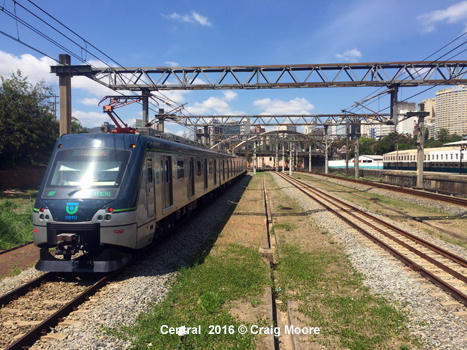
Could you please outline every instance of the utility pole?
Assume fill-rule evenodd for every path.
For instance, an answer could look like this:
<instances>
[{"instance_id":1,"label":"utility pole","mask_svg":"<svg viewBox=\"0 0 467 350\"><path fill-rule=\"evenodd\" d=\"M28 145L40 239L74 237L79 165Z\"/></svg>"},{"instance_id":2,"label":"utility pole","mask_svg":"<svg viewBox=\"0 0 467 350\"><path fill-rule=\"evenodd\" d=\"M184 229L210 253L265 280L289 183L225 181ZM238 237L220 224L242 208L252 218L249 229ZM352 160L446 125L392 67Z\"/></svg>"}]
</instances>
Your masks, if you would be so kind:
<instances>
[{"instance_id":1,"label":"utility pole","mask_svg":"<svg viewBox=\"0 0 467 350\"><path fill-rule=\"evenodd\" d=\"M328 125L324 125L325 137L325 174L328 174Z\"/></svg>"},{"instance_id":2,"label":"utility pole","mask_svg":"<svg viewBox=\"0 0 467 350\"><path fill-rule=\"evenodd\" d=\"M417 187L422 188L424 187L423 183L424 177L423 178L424 158L424 137L425 133L424 118L430 114L427 112L408 112L406 117L411 117L418 116L418 124L417 128L418 132L417 139Z\"/></svg>"},{"instance_id":3,"label":"utility pole","mask_svg":"<svg viewBox=\"0 0 467 350\"><path fill-rule=\"evenodd\" d=\"M59 126L60 136L66 134L71 134L71 74L65 73L57 74L59 77L59 112L60 117L59 122ZM71 66L71 57L66 54L59 54L59 64L65 66Z\"/></svg>"},{"instance_id":4,"label":"utility pole","mask_svg":"<svg viewBox=\"0 0 467 350\"><path fill-rule=\"evenodd\" d=\"M356 125L355 138L355 149L354 168L355 172L354 176L356 180L357 179L359 178L359 139L361 135L360 130L360 125Z\"/></svg>"}]
</instances>

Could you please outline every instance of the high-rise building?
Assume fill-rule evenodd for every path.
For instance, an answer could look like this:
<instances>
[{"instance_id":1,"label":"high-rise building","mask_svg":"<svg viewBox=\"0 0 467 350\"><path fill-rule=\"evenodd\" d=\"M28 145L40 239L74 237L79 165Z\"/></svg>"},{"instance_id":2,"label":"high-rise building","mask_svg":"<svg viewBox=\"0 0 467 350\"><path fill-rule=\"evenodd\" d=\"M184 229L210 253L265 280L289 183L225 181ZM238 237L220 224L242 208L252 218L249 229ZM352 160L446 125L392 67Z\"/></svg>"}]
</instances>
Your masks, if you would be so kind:
<instances>
[{"instance_id":1,"label":"high-rise building","mask_svg":"<svg viewBox=\"0 0 467 350\"><path fill-rule=\"evenodd\" d=\"M467 86L458 86L440 90L436 92L435 125L435 132L438 133L440 129L447 129L450 134L462 135L467 134Z\"/></svg>"},{"instance_id":2,"label":"high-rise building","mask_svg":"<svg viewBox=\"0 0 467 350\"><path fill-rule=\"evenodd\" d=\"M401 102L397 102L397 112L398 116L403 110L405 114L406 111L410 111L412 112L416 111L416 103L412 102L411 102L399 101Z\"/></svg>"},{"instance_id":3,"label":"high-rise building","mask_svg":"<svg viewBox=\"0 0 467 350\"><path fill-rule=\"evenodd\" d=\"M427 112L430 114L429 115L425 117L424 121L428 124L434 123L436 116L436 99L434 98L429 98L419 103L419 109L417 109L421 112Z\"/></svg>"},{"instance_id":4,"label":"high-rise building","mask_svg":"<svg viewBox=\"0 0 467 350\"><path fill-rule=\"evenodd\" d=\"M285 125L280 125L276 126L276 130L295 131L294 132L298 131L297 130L297 127L293 125L291 125L288 123L283 124ZM289 124L290 125L287 125L285 124Z\"/></svg>"},{"instance_id":5,"label":"high-rise building","mask_svg":"<svg viewBox=\"0 0 467 350\"><path fill-rule=\"evenodd\" d=\"M425 117L424 122L425 120L425 125L428 130L428 138L434 138L435 136L435 130L436 108L436 99L434 98L429 98L419 103L419 112L427 112L430 114L429 115Z\"/></svg>"}]
</instances>

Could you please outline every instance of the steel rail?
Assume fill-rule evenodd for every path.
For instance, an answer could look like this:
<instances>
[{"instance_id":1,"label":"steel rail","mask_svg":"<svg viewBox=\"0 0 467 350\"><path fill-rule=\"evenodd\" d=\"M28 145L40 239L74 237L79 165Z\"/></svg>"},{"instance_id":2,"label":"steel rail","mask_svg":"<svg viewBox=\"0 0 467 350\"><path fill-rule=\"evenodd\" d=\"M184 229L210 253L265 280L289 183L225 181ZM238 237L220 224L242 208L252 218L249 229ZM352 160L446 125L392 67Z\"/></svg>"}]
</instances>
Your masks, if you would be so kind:
<instances>
[{"instance_id":1,"label":"steel rail","mask_svg":"<svg viewBox=\"0 0 467 350\"><path fill-rule=\"evenodd\" d=\"M318 200L297 184L306 185L301 181L294 179L295 182L290 179L291 177L284 174L278 173L280 177L287 181L308 196L316 201L345 222L390 253L412 269L427 278L433 283L453 296L457 300L467 306L467 295L458 290L446 282L401 253L369 232L365 230L350 220L340 213L324 203ZM427 257L430 259L425 258L426 254L419 252L421 254L415 253L428 261L433 258ZM445 271L449 273L449 269L457 274L459 274L446 266ZM340 201L333 197L329 196L334 201ZM316 190L317 193L322 191ZM465 283L465 275L463 280ZM324 199L321 195L320 197Z\"/></svg>"},{"instance_id":2,"label":"steel rail","mask_svg":"<svg viewBox=\"0 0 467 350\"><path fill-rule=\"evenodd\" d=\"M426 192L422 190L418 190L411 188L404 187L400 187L384 184L377 183L364 180L359 180L346 178L330 174L322 174L312 173L315 175L351 182L388 190L416 196L426 198L442 201L447 203L454 204L467 207L467 199L452 197L445 195L438 194ZM309 174L309 172L301 171L296 171L300 173Z\"/></svg>"},{"instance_id":3,"label":"steel rail","mask_svg":"<svg viewBox=\"0 0 467 350\"><path fill-rule=\"evenodd\" d=\"M444 256L449 259L467 268L467 260L452 253L425 240L410 233L399 228L372 215L342 201L336 198L332 197L334 201L346 206L366 217L376 221L380 224L410 239L415 242L424 246L427 248L432 250L439 254ZM305 183L300 181L301 184L317 192L324 194L325 196L329 196L323 192Z\"/></svg>"},{"instance_id":4,"label":"steel rail","mask_svg":"<svg viewBox=\"0 0 467 350\"><path fill-rule=\"evenodd\" d=\"M32 289L37 288L41 284L46 281L47 281L52 277L51 273L46 273L41 276L11 291L0 297L0 308L6 305L12 301L26 294Z\"/></svg>"},{"instance_id":5,"label":"steel rail","mask_svg":"<svg viewBox=\"0 0 467 350\"><path fill-rule=\"evenodd\" d=\"M364 220L364 219L354 214L357 213L370 219L381 225L402 235L410 239L416 243L422 245L431 250L436 252L441 255L465 267L467 266L467 261L457 256L424 240L398 228L382 220L362 211L357 208L329 195L325 194L321 191L310 186L298 180L294 179L296 183L306 187L311 191L314 191L316 195L325 200L332 198L333 204L341 210L346 211L355 218L390 239L441 269L467 284L467 277L463 275L434 259L419 250L384 231L373 224ZM343 206L350 208L346 210ZM338 203L344 206L336 205Z\"/></svg>"},{"instance_id":6,"label":"steel rail","mask_svg":"<svg viewBox=\"0 0 467 350\"><path fill-rule=\"evenodd\" d=\"M82 292L68 303L62 307L39 324L30 330L20 338L5 348L5 350L20 350L24 348L33 345L43 334L48 332L50 328L56 326L60 319L71 313L74 309L85 301L98 290L103 287L106 283L118 273L120 272L118 269L117 271L102 278Z\"/></svg>"}]
</instances>

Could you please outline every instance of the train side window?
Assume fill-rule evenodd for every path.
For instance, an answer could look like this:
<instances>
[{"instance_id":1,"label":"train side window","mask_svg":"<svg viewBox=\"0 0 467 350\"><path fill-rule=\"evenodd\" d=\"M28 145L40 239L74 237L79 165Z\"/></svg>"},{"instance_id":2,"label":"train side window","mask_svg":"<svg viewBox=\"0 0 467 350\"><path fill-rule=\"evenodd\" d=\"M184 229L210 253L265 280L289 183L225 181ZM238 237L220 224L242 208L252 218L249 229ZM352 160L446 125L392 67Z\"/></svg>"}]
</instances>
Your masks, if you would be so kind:
<instances>
[{"instance_id":1,"label":"train side window","mask_svg":"<svg viewBox=\"0 0 467 350\"><path fill-rule=\"evenodd\" d=\"M152 163L152 159L147 159L147 174L148 182L152 182L153 180L153 174Z\"/></svg>"},{"instance_id":2,"label":"train side window","mask_svg":"<svg viewBox=\"0 0 467 350\"><path fill-rule=\"evenodd\" d=\"M202 175L202 168L201 161L197 161L197 175L200 176Z\"/></svg>"},{"instance_id":3,"label":"train side window","mask_svg":"<svg viewBox=\"0 0 467 350\"><path fill-rule=\"evenodd\" d=\"M184 161L177 161L177 179L184 178Z\"/></svg>"},{"instance_id":4,"label":"train side window","mask_svg":"<svg viewBox=\"0 0 467 350\"><path fill-rule=\"evenodd\" d=\"M170 174L171 172L170 173L171 164L169 160L166 160L166 165L165 169L166 181L167 184L171 182L170 180L171 178Z\"/></svg>"}]
</instances>

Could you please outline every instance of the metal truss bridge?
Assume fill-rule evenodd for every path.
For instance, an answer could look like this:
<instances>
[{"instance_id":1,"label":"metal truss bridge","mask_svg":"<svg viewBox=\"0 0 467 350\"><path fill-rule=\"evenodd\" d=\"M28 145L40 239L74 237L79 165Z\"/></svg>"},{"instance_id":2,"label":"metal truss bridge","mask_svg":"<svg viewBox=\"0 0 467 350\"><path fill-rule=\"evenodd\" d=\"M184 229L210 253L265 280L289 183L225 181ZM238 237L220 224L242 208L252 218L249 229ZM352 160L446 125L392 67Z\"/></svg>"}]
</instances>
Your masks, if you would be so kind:
<instances>
[{"instance_id":1,"label":"metal truss bridge","mask_svg":"<svg viewBox=\"0 0 467 350\"><path fill-rule=\"evenodd\" d=\"M307 64L285 65L237 66L172 67L157 67L147 68L139 67L127 68L113 67L97 68L86 65L73 66L69 65L51 66L51 72L64 76L72 76L79 75L86 76L114 90L149 91L172 90L252 89L297 88L350 87L386 87L395 86L404 87L426 85L448 85L467 84L467 61L437 61L427 62L414 61L408 62L349 63L341 64Z\"/></svg>"},{"instance_id":2,"label":"metal truss bridge","mask_svg":"<svg viewBox=\"0 0 467 350\"><path fill-rule=\"evenodd\" d=\"M281 125L306 126L337 125L358 125L362 124L373 125L377 125L388 122L389 118L389 114L322 114L318 115L221 115L217 116L209 115L184 116L181 118L178 116L171 116L175 119L179 118L184 120L183 124L187 126L233 126L245 123L249 123L249 125L274 126Z\"/></svg>"}]
</instances>

